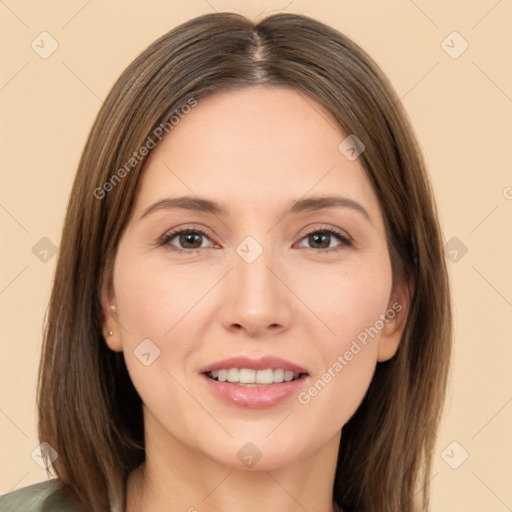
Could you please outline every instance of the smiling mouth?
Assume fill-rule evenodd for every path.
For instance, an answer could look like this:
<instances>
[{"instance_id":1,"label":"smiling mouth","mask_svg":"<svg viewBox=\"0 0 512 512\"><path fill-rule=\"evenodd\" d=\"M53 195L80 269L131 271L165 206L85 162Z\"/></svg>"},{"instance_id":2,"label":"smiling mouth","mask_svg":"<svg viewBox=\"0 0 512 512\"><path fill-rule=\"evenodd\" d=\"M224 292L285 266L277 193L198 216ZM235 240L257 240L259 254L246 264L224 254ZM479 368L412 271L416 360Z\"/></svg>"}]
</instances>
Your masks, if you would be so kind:
<instances>
[{"instance_id":1,"label":"smiling mouth","mask_svg":"<svg viewBox=\"0 0 512 512\"><path fill-rule=\"evenodd\" d=\"M274 370L270 368L261 370L257 370L245 368L228 368L212 371L208 371L203 374L213 380L219 382L224 382L246 387L254 387L274 385L298 380L308 375L307 373L297 373L279 368Z\"/></svg>"}]
</instances>

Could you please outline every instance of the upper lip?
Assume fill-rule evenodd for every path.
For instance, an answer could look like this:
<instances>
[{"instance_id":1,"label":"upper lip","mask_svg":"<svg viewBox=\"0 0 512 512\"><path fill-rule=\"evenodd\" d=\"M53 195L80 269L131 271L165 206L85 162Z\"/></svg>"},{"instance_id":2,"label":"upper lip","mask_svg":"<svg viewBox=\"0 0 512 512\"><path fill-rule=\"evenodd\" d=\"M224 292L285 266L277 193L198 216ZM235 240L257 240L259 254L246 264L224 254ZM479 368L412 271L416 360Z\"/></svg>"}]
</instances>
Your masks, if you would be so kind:
<instances>
[{"instance_id":1,"label":"upper lip","mask_svg":"<svg viewBox=\"0 0 512 512\"><path fill-rule=\"evenodd\" d=\"M273 356L265 356L258 359L250 358L246 356L237 356L219 361L206 366L200 370L200 373L205 373L222 369L236 368L240 369L244 368L257 370L272 369L282 369L286 371L292 371L299 374L301 373L308 374L307 370L299 365L281 358Z\"/></svg>"}]
</instances>

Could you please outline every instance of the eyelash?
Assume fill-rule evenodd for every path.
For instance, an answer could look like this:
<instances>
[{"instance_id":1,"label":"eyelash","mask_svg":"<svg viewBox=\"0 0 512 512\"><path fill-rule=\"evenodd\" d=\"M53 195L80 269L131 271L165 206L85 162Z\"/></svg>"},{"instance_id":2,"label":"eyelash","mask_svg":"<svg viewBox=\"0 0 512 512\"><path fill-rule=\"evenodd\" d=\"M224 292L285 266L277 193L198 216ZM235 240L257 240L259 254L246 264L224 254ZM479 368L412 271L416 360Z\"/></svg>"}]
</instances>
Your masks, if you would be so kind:
<instances>
[{"instance_id":1,"label":"eyelash","mask_svg":"<svg viewBox=\"0 0 512 512\"><path fill-rule=\"evenodd\" d=\"M166 246L167 249L178 252L196 253L205 248L184 249L174 246L169 242L179 235L186 234L198 234L208 239L210 239L208 235L201 228L187 228L183 229L178 229L164 234L158 241L157 246ZM309 231L302 235L300 241L313 234L326 233L337 238L340 243L338 246L334 247L319 249L305 247L316 252L325 253L338 250L344 247L352 247L353 243L352 240L341 232L329 227L322 227Z\"/></svg>"}]
</instances>

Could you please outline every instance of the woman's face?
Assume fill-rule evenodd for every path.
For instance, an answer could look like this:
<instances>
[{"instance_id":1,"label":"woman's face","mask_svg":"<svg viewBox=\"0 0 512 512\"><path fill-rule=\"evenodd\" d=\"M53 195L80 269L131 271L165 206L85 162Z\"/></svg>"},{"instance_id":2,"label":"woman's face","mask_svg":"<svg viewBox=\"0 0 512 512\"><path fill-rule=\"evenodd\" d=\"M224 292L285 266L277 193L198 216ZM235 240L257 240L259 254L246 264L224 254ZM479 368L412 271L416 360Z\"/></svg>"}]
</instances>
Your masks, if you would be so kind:
<instances>
[{"instance_id":1,"label":"woman's face","mask_svg":"<svg viewBox=\"0 0 512 512\"><path fill-rule=\"evenodd\" d=\"M150 153L141 179L132 216L119 243L110 291L103 301L108 312L104 328L115 332L107 338L110 349L123 351L131 378L144 403L147 442L160 451L181 449L229 467L278 468L338 444L340 430L357 409L371 381L377 362L392 358L399 343L406 307L404 295L392 290L392 277L383 219L374 190L357 155L346 139L333 118L314 100L289 88L254 87L215 94L199 101Z\"/></svg>"}]
</instances>

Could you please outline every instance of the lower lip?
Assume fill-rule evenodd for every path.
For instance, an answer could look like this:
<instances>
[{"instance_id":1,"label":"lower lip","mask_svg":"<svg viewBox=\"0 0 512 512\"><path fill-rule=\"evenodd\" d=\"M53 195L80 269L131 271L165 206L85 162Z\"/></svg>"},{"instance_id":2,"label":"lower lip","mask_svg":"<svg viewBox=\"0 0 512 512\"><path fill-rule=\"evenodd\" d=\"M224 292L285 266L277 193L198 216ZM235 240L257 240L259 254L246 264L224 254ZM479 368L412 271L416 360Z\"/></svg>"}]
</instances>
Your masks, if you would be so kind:
<instances>
[{"instance_id":1,"label":"lower lip","mask_svg":"<svg viewBox=\"0 0 512 512\"><path fill-rule=\"evenodd\" d=\"M273 384L247 387L227 382L221 382L214 380L203 374L200 375L206 383L215 394L230 404L240 407L259 409L270 407L278 404L294 395L297 395L309 377L305 375L298 379L293 381Z\"/></svg>"}]
</instances>

